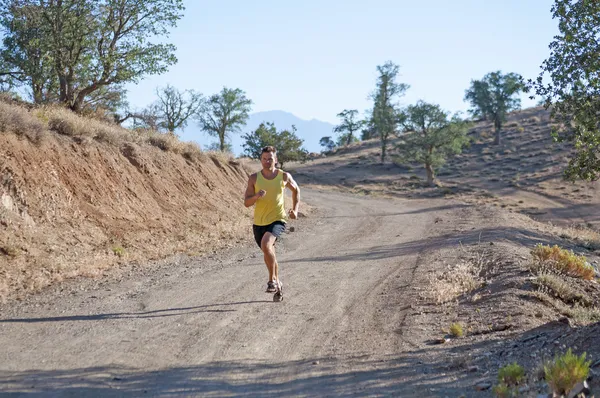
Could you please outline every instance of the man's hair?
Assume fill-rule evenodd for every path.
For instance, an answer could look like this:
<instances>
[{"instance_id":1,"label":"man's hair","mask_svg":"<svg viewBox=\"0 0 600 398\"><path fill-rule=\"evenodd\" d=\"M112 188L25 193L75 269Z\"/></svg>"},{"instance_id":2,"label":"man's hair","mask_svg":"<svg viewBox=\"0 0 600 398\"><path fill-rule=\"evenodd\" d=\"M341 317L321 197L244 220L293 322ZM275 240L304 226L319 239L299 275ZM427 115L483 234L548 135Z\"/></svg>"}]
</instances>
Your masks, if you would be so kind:
<instances>
[{"instance_id":1,"label":"man's hair","mask_svg":"<svg viewBox=\"0 0 600 398\"><path fill-rule=\"evenodd\" d=\"M261 157L263 153L273 153L273 155L276 155L277 153L277 151L275 147L273 146L267 146L262 148L261 155Z\"/></svg>"}]
</instances>

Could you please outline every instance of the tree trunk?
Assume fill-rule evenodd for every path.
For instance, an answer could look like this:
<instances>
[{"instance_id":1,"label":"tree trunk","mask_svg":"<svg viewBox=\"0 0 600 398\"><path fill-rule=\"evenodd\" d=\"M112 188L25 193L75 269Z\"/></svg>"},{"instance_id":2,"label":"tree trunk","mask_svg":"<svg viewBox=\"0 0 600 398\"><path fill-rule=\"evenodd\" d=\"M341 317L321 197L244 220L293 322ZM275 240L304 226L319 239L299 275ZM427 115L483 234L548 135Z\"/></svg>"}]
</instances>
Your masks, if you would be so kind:
<instances>
[{"instance_id":1,"label":"tree trunk","mask_svg":"<svg viewBox=\"0 0 600 398\"><path fill-rule=\"evenodd\" d=\"M495 134L494 145L500 145L501 139L500 135L501 125L499 122L495 122L494 124L495 130Z\"/></svg>"},{"instance_id":2,"label":"tree trunk","mask_svg":"<svg viewBox=\"0 0 600 398\"><path fill-rule=\"evenodd\" d=\"M383 164L385 159L386 153L386 147L387 141L383 134L381 136L381 163Z\"/></svg>"},{"instance_id":3,"label":"tree trunk","mask_svg":"<svg viewBox=\"0 0 600 398\"><path fill-rule=\"evenodd\" d=\"M429 186L433 186L434 184L435 177L433 168L431 164L430 163L426 163L425 166L427 177L427 183Z\"/></svg>"},{"instance_id":4,"label":"tree trunk","mask_svg":"<svg viewBox=\"0 0 600 398\"><path fill-rule=\"evenodd\" d=\"M223 131L219 131L220 150L222 152L226 151L225 150L225 132Z\"/></svg>"}]
</instances>

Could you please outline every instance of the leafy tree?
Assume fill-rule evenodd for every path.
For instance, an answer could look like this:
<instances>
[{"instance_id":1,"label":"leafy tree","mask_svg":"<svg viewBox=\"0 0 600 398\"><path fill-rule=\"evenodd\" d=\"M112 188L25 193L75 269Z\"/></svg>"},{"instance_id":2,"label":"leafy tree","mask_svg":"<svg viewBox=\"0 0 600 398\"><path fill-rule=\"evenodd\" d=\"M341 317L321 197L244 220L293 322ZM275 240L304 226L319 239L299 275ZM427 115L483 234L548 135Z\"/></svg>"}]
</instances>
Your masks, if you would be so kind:
<instances>
[{"instance_id":1,"label":"leafy tree","mask_svg":"<svg viewBox=\"0 0 600 398\"><path fill-rule=\"evenodd\" d=\"M347 146L352 143L357 142L359 141L358 137L355 136L349 132L346 132L346 133L339 135L337 141L336 140L336 145L340 147L343 146Z\"/></svg>"},{"instance_id":2,"label":"leafy tree","mask_svg":"<svg viewBox=\"0 0 600 398\"><path fill-rule=\"evenodd\" d=\"M373 123L372 112L372 110L368 112L372 116L365 120L365 123L361 131L361 139L363 140L367 140L371 139L376 138L378 137L377 132Z\"/></svg>"},{"instance_id":3,"label":"leafy tree","mask_svg":"<svg viewBox=\"0 0 600 398\"><path fill-rule=\"evenodd\" d=\"M218 138L221 151L225 150L226 140L229 140L231 134L239 132L241 127L245 125L251 111L252 101L246 97L244 92L240 89L231 89L224 87L220 93L210 96L202 105L199 109L197 116L201 129L210 135Z\"/></svg>"},{"instance_id":4,"label":"leafy tree","mask_svg":"<svg viewBox=\"0 0 600 398\"><path fill-rule=\"evenodd\" d=\"M170 85L163 88L157 88L156 93L158 97L156 104L156 109L158 113L159 119L158 125L162 130L174 132L179 129L183 129L187 126L188 120L192 115L195 115L202 104L202 95L192 90L186 90L182 92Z\"/></svg>"},{"instance_id":5,"label":"leafy tree","mask_svg":"<svg viewBox=\"0 0 600 398\"><path fill-rule=\"evenodd\" d=\"M343 120L341 124L334 127L334 132L340 134L339 144L346 146L353 142L357 140L355 133L361 129L365 123L363 120L357 120L358 110L345 110L336 115Z\"/></svg>"},{"instance_id":6,"label":"leafy tree","mask_svg":"<svg viewBox=\"0 0 600 398\"><path fill-rule=\"evenodd\" d=\"M34 103L59 101L75 111L80 111L89 97L95 92L105 87L114 87L126 83L139 81L143 76L162 73L177 60L174 55L175 46L171 44L153 43L151 39L168 36L168 32L182 16L184 0L0 0L0 26L3 31L3 45L0 51L3 69L0 74L11 77L19 84L30 89Z\"/></svg>"},{"instance_id":7,"label":"leafy tree","mask_svg":"<svg viewBox=\"0 0 600 398\"><path fill-rule=\"evenodd\" d=\"M382 65L376 67L379 73L377 81L376 89L372 96L374 103L371 120L374 129L381 142L381 163L385 160L387 144L390 136L395 133L399 120L399 113L396 102L397 98L403 96L409 86L406 84L395 82L399 72L399 66L389 61Z\"/></svg>"},{"instance_id":8,"label":"leafy tree","mask_svg":"<svg viewBox=\"0 0 600 398\"><path fill-rule=\"evenodd\" d=\"M325 136L320 139L319 144L324 148L323 152L329 152L333 150L336 146L336 142L333 141L331 136Z\"/></svg>"},{"instance_id":9,"label":"leafy tree","mask_svg":"<svg viewBox=\"0 0 600 398\"><path fill-rule=\"evenodd\" d=\"M406 134L402 135L400 142L396 147L398 153L397 160L404 162L417 162L424 165L427 175L427 183L433 186L435 178L435 169L444 164L446 159L451 155L461 152L463 147L468 143L467 135L469 124L463 121L456 115L450 118L448 113L442 110L439 105L431 104L419 100L415 105L408 106L405 112L405 118L402 123Z\"/></svg>"},{"instance_id":10,"label":"leafy tree","mask_svg":"<svg viewBox=\"0 0 600 398\"><path fill-rule=\"evenodd\" d=\"M291 131L286 129L278 132L272 122L261 123L255 131L242 135L245 142L243 145L244 150L244 154L252 158L258 159L260 157L262 148L266 146L274 146L277 150L277 159L283 169L284 163L291 161L305 161L308 156L308 151L302 147L303 141L296 134L297 129L293 125Z\"/></svg>"},{"instance_id":11,"label":"leafy tree","mask_svg":"<svg viewBox=\"0 0 600 398\"><path fill-rule=\"evenodd\" d=\"M476 117L492 120L495 128L495 137L494 144L500 144L500 136L501 128L506 119L508 112L515 110L520 109L520 100L516 95L520 92L525 90L526 86L521 76L515 73L503 74L499 71L486 74L482 80L472 80L470 88L466 90L464 100L469 102L472 107L470 112Z\"/></svg>"},{"instance_id":12,"label":"leafy tree","mask_svg":"<svg viewBox=\"0 0 600 398\"><path fill-rule=\"evenodd\" d=\"M560 128L554 129L553 136L557 142L572 142L575 150L565 171L565 177L572 180L580 179L592 181L600 178L600 128L598 116L600 112L600 63L598 58L600 30L600 3L593 1L579 1L555 0L552 10L553 18L558 20L560 33L556 35L550 45L551 54L541 65L542 71L535 81L529 80L529 86L534 89L536 94L544 99L544 107L552 107L551 116Z\"/></svg>"}]
</instances>

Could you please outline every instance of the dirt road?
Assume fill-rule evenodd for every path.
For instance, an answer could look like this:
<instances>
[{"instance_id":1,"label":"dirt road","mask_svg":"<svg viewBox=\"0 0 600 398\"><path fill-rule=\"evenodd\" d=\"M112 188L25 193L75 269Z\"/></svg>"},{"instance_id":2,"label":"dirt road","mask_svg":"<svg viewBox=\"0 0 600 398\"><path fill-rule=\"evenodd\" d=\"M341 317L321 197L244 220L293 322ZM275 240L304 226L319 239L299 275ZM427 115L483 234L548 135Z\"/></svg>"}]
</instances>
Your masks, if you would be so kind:
<instances>
[{"instance_id":1,"label":"dirt road","mask_svg":"<svg viewBox=\"0 0 600 398\"><path fill-rule=\"evenodd\" d=\"M410 285L417 269L422 245L414 244L424 238L437 216L451 214L448 202L387 200L304 189L303 198L317 209L311 216L291 223L296 232L287 233L278 248L286 299L281 303L272 303L272 295L264 293L267 274L258 248L236 249L219 256L168 262L148 272L132 271L131 276L112 282L77 281L18 305L3 306L0 321L0 394L66 396L339 396L343 395L398 396L437 396L435 386L440 376L427 375L421 366L423 358L414 354L422 337L408 334L405 319L416 296ZM449 383L444 392L453 391Z\"/></svg>"}]
</instances>

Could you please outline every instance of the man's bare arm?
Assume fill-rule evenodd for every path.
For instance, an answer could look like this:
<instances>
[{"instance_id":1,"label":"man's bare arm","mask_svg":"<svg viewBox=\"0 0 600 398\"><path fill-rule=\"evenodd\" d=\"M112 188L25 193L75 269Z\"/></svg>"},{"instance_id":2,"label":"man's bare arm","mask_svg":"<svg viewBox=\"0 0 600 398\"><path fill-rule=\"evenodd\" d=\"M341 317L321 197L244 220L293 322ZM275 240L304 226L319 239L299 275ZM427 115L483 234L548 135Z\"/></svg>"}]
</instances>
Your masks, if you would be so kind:
<instances>
[{"instance_id":1,"label":"man's bare arm","mask_svg":"<svg viewBox=\"0 0 600 398\"><path fill-rule=\"evenodd\" d=\"M250 207L254 205L258 199L265 195L266 191L261 190L257 193L253 192L255 191L254 185L255 186L257 176L253 173L249 178L244 198L244 203L245 207Z\"/></svg>"},{"instance_id":2,"label":"man's bare arm","mask_svg":"<svg viewBox=\"0 0 600 398\"><path fill-rule=\"evenodd\" d=\"M295 181L290 173L286 173L286 187L290 189L292 193L292 207L289 212L290 218L295 219L298 217L299 206L300 200L300 189L298 185Z\"/></svg>"}]
</instances>

